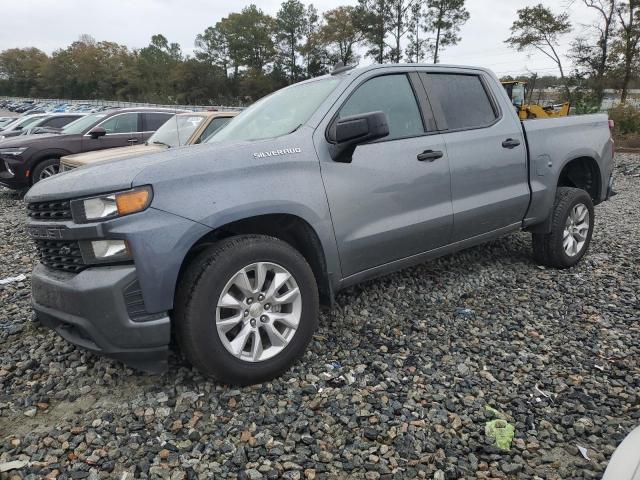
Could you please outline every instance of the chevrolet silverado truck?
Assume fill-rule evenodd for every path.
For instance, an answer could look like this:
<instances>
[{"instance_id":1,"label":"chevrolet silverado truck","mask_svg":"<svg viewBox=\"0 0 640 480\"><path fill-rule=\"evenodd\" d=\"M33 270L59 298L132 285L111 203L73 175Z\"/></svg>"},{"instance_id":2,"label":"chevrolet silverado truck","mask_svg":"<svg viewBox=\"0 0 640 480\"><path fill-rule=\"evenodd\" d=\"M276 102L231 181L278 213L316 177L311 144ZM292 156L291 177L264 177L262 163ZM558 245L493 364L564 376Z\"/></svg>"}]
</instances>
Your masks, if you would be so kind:
<instances>
[{"instance_id":1,"label":"chevrolet silverado truck","mask_svg":"<svg viewBox=\"0 0 640 480\"><path fill-rule=\"evenodd\" d=\"M496 76L486 69L436 65L376 65L357 69L340 67L330 74L286 87L254 103L204 144L103 163L67 172L35 184L26 195L28 214L27 232L34 240L41 259L32 274L32 300L41 323L76 345L123 360L135 367L156 373L167 368L168 348L176 343L189 361L203 373L226 383L247 384L264 381L284 372L304 352L317 327L320 303L331 305L336 291L372 278L522 230L532 232L534 260L549 267L572 268L587 253L594 226L594 206L613 195L612 164L613 144L606 114L521 121Z\"/></svg>"},{"instance_id":2,"label":"chevrolet silverado truck","mask_svg":"<svg viewBox=\"0 0 640 480\"><path fill-rule=\"evenodd\" d=\"M205 111L178 114L163 124L144 144L127 147L121 147L82 153L65 156L60 159L60 171L66 171L103 161L134 156L163 150L169 148L187 145L193 145L201 143L207 139L230 121L239 112Z\"/></svg>"}]
</instances>

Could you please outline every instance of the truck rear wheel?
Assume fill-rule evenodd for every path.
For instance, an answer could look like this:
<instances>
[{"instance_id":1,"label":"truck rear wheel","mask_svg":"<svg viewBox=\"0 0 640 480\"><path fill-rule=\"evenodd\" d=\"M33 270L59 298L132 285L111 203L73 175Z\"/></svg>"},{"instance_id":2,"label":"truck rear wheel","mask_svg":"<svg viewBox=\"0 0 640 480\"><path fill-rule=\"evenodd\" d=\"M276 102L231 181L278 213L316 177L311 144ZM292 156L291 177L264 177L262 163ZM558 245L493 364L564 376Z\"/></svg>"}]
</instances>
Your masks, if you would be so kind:
<instances>
[{"instance_id":1,"label":"truck rear wheel","mask_svg":"<svg viewBox=\"0 0 640 480\"><path fill-rule=\"evenodd\" d=\"M594 209L591 197L586 191L577 188L561 187L557 191L556 197L551 217L551 231L546 234L534 233L532 236L534 257L536 261L544 265L557 268L569 268L578 263L588 250L594 227Z\"/></svg>"},{"instance_id":2,"label":"truck rear wheel","mask_svg":"<svg viewBox=\"0 0 640 480\"><path fill-rule=\"evenodd\" d=\"M203 373L226 383L240 385L259 383L279 375L288 369L295 360L303 354L317 326L319 305L317 285L312 270L302 255L286 243L276 238L259 235L243 235L222 240L199 254L192 262L181 279L177 294L174 320L179 344L187 359Z\"/></svg>"}]
</instances>

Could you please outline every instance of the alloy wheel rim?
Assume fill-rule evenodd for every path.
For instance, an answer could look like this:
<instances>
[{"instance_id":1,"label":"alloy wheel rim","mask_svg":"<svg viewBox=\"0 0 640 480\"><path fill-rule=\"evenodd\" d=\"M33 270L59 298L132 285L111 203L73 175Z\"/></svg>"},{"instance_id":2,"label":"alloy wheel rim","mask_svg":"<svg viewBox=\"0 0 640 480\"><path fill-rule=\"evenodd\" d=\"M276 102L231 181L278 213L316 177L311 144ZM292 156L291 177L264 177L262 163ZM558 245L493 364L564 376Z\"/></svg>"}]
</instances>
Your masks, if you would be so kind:
<instances>
[{"instance_id":1,"label":"alloy wheel rim","mask_svg":"<svg viewBox=\"0 0 640 480\"><path fill-rule=\"evenodd\" d=\"M569 257L573 257L579 254L585 246L590 226L590 217L588 208L584 204L579 203L572 208L565 223L565 228L563 234L563 248L565 252Z\"/></svg>"},{"instance_id":2,"label":"alloy wheel rim","mask_svg":"<svg viewBox=\"0 0 640 480\"><path fill-rule=\"evenodd\" d=\"M215 319L218 336L228 352L238 359L249 362L261 362L274 357L284 350L294 337L300 321L302 309L302 300L300 291L296 281L292 274L282 266L269 262L257 262L246 266L234 274L224 287L217 303Z\"/></svg>"},{"instance_id":3,"label":"alloy wheel rim","mask_svg":"<svg viewBox=\"0 0 640 480\"><path fill-rule=\"evenodd\" d=\"M40 175L39 179L41 180L55 175L59 173L59 166L57 165L50 165L43 169Z\"/></svg>"}]
</instances>

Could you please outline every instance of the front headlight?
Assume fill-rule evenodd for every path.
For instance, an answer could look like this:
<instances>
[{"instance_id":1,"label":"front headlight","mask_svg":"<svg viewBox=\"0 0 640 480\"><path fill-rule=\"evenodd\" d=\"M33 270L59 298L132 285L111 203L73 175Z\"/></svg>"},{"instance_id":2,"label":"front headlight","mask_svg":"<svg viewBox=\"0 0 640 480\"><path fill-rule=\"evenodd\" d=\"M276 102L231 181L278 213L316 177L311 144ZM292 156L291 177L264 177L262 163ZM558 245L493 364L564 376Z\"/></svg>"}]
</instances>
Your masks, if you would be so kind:
<instances>
[{"instance_id":1,"label":"front headlight","mask_svg":"<svg viewBox=\"0 0 640 480\"><path fill-rule=\"evenodd\" d=\"M151 186L144 186L129 190L96 197L74 200L71 206L75 223L82 223L105 220L119 217L143 211L150 205L153 196Z\"/></svg>"},{"instance_id":2,"label":"front headlight","mask_svg":"<svg viewBox=\"0 0 640 480\"><path fill-rule=\"evenodd\" d=\"M21 155L26 151L28 147L23 147L19 148L0 148L0 156L5 156L16 157Z\"/></svg>"}]
</instances>

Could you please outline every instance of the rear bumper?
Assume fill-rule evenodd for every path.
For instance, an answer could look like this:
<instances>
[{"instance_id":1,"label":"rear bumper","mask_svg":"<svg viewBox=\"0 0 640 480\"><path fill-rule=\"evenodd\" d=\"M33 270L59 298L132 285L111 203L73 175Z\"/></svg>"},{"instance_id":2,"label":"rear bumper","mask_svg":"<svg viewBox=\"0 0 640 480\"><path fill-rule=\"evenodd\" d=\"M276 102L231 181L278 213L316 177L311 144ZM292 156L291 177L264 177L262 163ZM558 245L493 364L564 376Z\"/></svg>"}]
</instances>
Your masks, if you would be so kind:
<instances>
[{"instance_id":1,"label":"rear bumper","mask_svg":"<svg viewBox=\"0 0 640 480\"><path fill-rule=\"evenodd\" d=\"M32 277L32 289L33 305L42 324L54 330L68 341L83 348L120 360L135 368L153 373L166 372L170 338L170 320L167 313L146 317L143 322L130 319L125 293L136 281L136 269L132 265L90 268L77 274L55 271L40 264L35 267Z\"/></svg>"},{"instance_id":2,"label":"rear bumper","mask_svg":"<svg viewBox=\"0 0 640 480\"><path fill-rule=\"evenodd\" d=\"M614 196L618 194L617 193L614 189L614 178L612 174L609 179L607 190L607 192L605 200L609 200L609 199Z\"/></svg>"}]
</instances>

